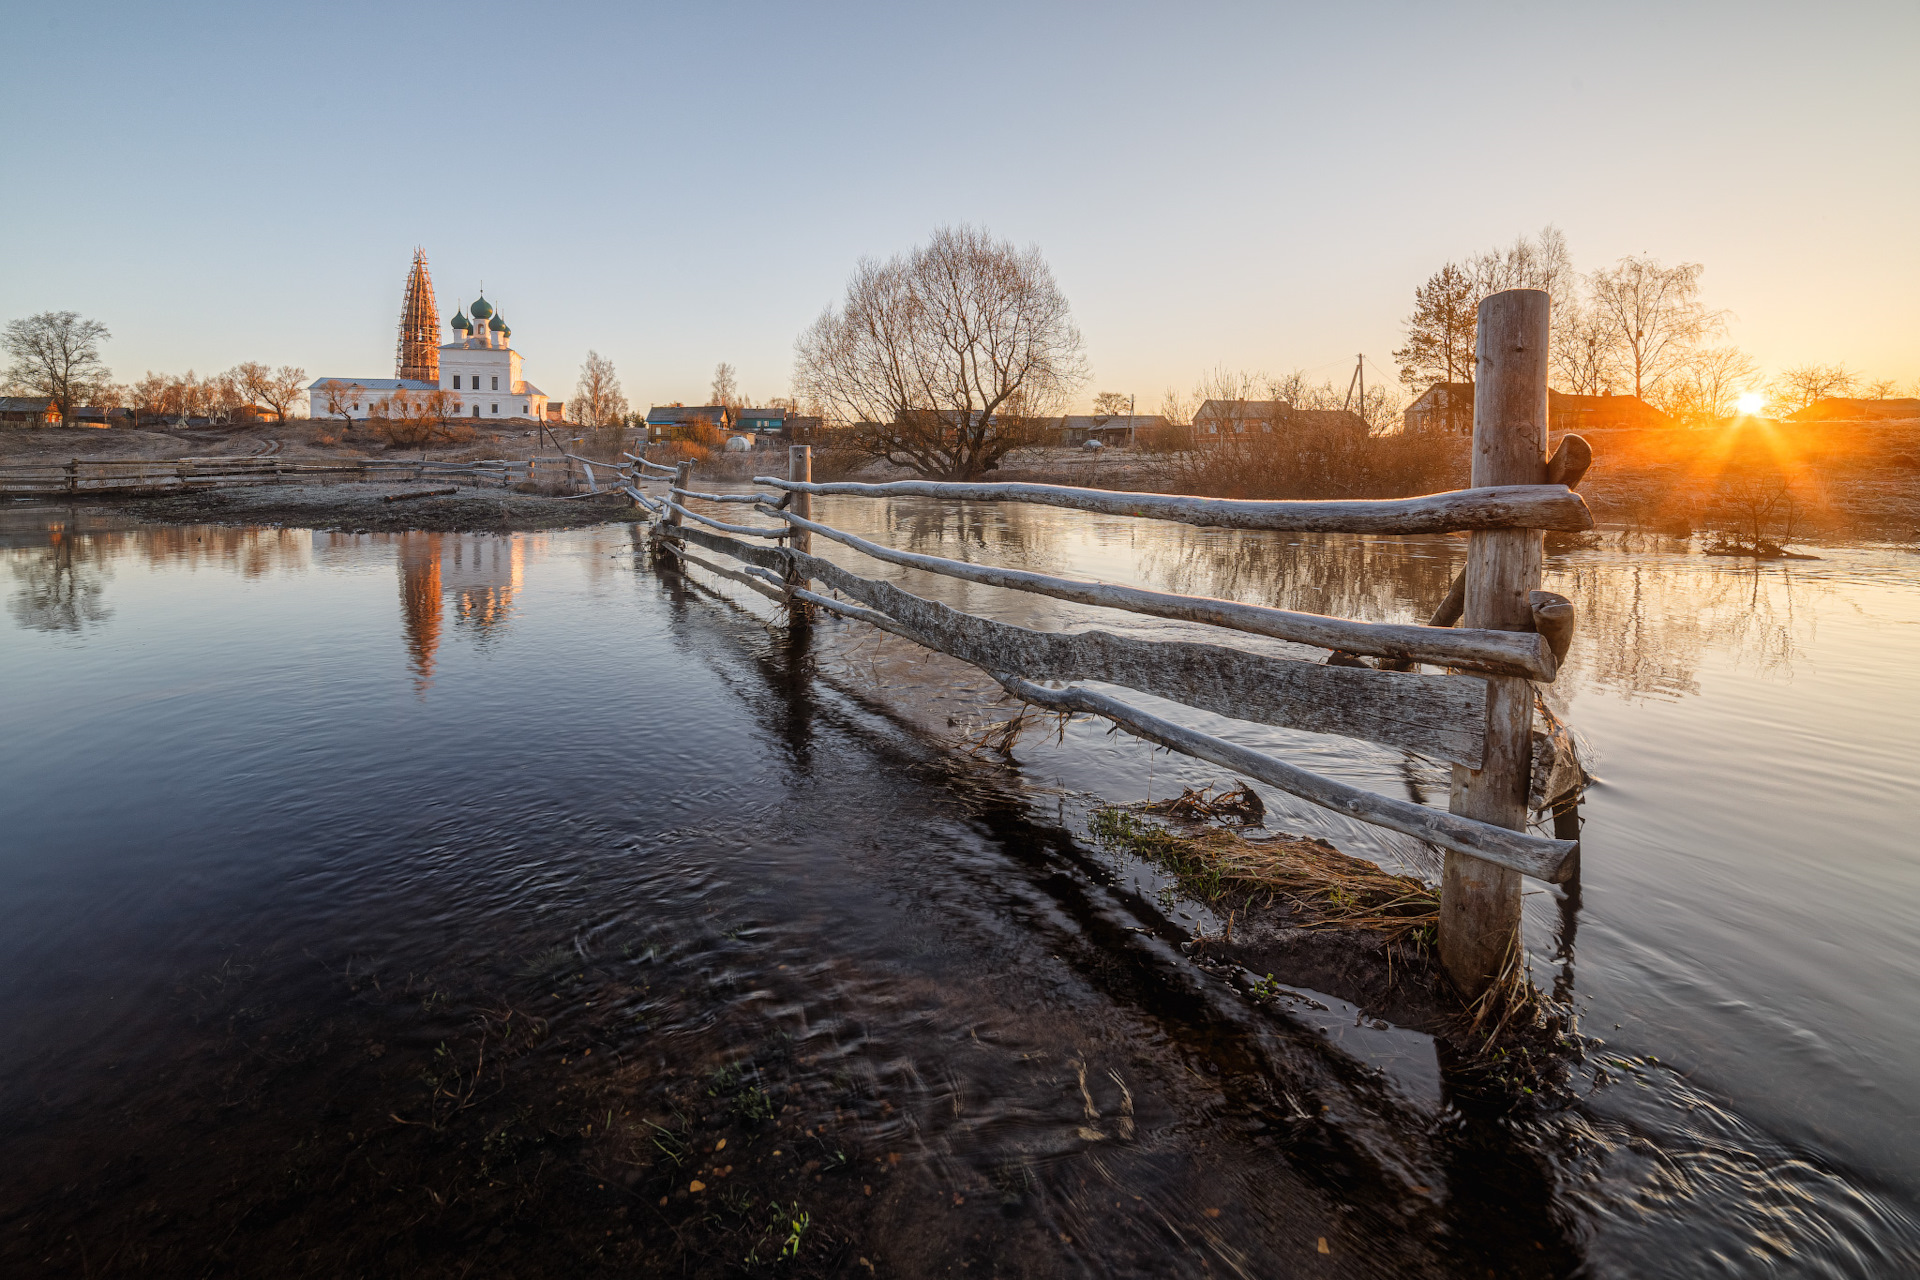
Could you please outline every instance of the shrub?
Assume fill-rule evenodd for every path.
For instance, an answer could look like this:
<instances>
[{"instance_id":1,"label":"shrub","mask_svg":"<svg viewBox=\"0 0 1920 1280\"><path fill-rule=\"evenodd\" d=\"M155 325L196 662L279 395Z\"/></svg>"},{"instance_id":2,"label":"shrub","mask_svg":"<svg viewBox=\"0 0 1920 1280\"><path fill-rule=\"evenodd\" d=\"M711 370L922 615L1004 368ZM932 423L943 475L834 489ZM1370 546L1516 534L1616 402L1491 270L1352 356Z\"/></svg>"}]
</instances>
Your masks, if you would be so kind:
<instances>
[{"instance_id":1,"label":"shrub","mask_svg":"<svg viewBox=\"0 0 1920 1280\"><path fill-rule=\"evenodd\" d=\"M1312 426L1269 432L1194 434L1169 453L1171 481L1180 492L1239 498L1385 498L1411 496L1465 486L1468 477L1469 445L1465 438L1430 435L1369 435L1345 428Z\"/></svg>"},{"instance_id":2,"label":"shrub","mask_svg":"<svg viewBox=\"0 0 1920 1280\"><path fill-rule=\"evenodd\" d=\"M411 417L369 419L368 427L372 435L392 447L409 449L470 443L474 437L473 428L464 420Z\"/></svg>"}]
</instances>

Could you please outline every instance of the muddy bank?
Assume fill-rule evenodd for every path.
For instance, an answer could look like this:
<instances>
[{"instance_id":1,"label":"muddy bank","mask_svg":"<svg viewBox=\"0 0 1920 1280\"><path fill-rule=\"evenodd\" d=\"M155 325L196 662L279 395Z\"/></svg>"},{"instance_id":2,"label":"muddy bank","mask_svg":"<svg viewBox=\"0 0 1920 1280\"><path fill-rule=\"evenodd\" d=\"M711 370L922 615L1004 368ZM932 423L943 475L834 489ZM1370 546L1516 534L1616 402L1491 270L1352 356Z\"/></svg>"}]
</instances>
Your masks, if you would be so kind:
<instances>
[{"instance_id":1,"label":"muddy bank","mask_svg":"<svg viewBox=\"0 0 1920 1280\"><path fill-rule=\"evenodd\" d=\"M142 498L110 499L98 504L151 522L244 525L277 525L345 532L502 532L547 530L644 519L645 513L617 494L565 499L493 488L462 488L456 493L387 501L389 497L445 487L434 482L402 482L248 486L204 490Z\"/></svg>"}]
</instances>

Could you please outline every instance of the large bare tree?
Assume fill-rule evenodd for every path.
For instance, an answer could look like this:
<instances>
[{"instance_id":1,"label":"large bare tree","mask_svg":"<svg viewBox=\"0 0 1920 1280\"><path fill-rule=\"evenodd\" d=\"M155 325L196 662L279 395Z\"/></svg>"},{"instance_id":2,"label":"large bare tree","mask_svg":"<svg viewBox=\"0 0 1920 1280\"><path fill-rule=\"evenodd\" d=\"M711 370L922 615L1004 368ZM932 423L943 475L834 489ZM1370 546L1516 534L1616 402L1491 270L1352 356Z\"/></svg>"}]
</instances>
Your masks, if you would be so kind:
<instances>
[{"instance_id":1,"label":"large bare tree","mask_svg":"<svg viewBox=\"0 0 1920 1280\"><path fill-rule=\"evenodd\" d=\"M826 310L796 341L795 393L825 405L833 417L850 426L847 438L860 451L935 478L965 480L995 469L1008 452L1043 438L1045 422L1087 378L1080 334L1072 322L1068 303L1037 248L1019 249L981 229L965 226L938 229L925 245L884 262L862 260L840 305Z\"/></svg>"},{"instance_id":2,"label":"large bare tree","mask_svg":"<svg viewBox=\"0 0 1920 1280\"><path fill-rule=\"evenodd\" d=\"M591 349L580 371L574 398L568 404L568 412L572 422L597 430L620 424L628 413L629 405L622 391L613 363Z\"/></svg>"},{"instance_id":3,"label":"large bare tree","mask_svg":"<svg viewBox=\"0 0 1920 1280\"><path fill-rule=\"evenodd\" d=\"M1613 268L1597 270L1589 276L1589 305L1596 313L1617 348L1623 378L1631 376L1634 396L1646 399L1668 378L1682 369L1701 344L1723 328L1723 313L1706 311L1697 299L1702 264L1684 263L1668 267L1650 257L1623 257Z\"/></svg>"},{"instance_id":4,"label":"large bare tree","mask_svg":"<svg viewBox=\"0 0 1920 1280\"><path fill-rule=\"evenodd\" d=\"M91 387L110 380L110 372L100 358L100 343L112 336L102 323L80 317L75 311L47 312L9 322L0 336L0 343L10 360L5 377L9 384L28 394L48 397L58 405L63 422L70 422L75 404L84 404Z\"/></svg>"}]
</instances>

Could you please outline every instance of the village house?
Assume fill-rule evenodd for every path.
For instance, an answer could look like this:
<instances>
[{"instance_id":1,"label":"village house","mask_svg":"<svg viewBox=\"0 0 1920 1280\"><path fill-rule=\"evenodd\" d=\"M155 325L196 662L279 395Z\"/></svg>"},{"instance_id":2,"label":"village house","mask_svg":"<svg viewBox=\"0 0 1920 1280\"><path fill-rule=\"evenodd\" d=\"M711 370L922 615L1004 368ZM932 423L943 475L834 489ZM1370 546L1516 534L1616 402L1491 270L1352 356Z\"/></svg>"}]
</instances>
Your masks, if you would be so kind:
<instances>
[{"instance_id":1,"label":"village house","mask_svg":"<svg viewBox=\"0 0 1920 1280\"><path fill-rule=\"evenodd\" d=\"M741 408L734 411L734 430L752 436L787 434L790 411L783 407Z\"/></svg>"},{"instance_id":2,"label":"village house","mask_svg":"<svg viewBox=\"0 0 1920 1280\"><path fill-rule=\"evenodd\" d=\"M1630 428L1654 429L1675 427L1674 420L1636 396L1607 394L1598 396L1577 395L1548 390L1549 428L1554 431L1571 431ZM1403 412L1403 429L1410 434L1446 434L1471 435L1473 423L1474 387L1472 383L1435 383Z\"/></svg>"},{"instance_id":3,"label":"village house","mask_svg":"<svg viewBox=\"0 0 1920 1280\"><path fill-rule=\"evenodd\" d=\"M695 433L700 426L706 426L724 435L730 433L734 427L733 411L726 405L689 406L677 405L652 406L644 419L651 434L659 439L686 439Z\"/></svg>"},{"instance_id":4,"label":"village house","mask_svg":"<svg viewBox=\"0 0 1920 1280\"><path fill-rule=\"evenodd\" d=\"M1065 415L1048 428L1049 444L1083 448L1088 441L1097 441L1106 447L1121 447L1131 445L1138 430L1165 427L1169 421L1162 415Z\"/></svg>"},{"instance_id":5,"label":"village house","mask_svg":"<svg viewBox=\"0 0 1920 1280\"><path fill-rule=\"evenodd\" d=\"M1348 409L1328 410L1297 409L1287 401L1226 400L1209 399L1194 413L1193 426L1197 434L1234 434L1323 429L1343 429L1365 434L1370 430L1363 418Z\"/></svg>"},{"instance_id":6,"label":"village house","mask_svg":"<svg viewBox=\"0 0 1920 1280\"><path fill-rule=\"evenodd\" d=\"M0 397L0 423L18 426L57 424L61 420L57 402L48 397Z\"/></svg>"}]
</instances>

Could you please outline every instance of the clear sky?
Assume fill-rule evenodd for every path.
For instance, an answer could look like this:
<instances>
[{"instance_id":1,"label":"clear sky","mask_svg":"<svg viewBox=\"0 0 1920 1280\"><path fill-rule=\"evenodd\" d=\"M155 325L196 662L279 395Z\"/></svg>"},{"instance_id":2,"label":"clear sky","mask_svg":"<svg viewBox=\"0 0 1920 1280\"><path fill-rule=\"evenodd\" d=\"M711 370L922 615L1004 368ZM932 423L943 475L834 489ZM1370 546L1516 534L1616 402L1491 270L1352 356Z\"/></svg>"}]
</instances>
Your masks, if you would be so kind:
<instances>
[{"instance_id":1,"label":"clear sky","mask_svg":"<svg viewBox=\"0 0 1920 1280\"><path fill-rule=\"evenodd\" d=\"M256 359L328 375L391 376L402 285L416 243L428 251L444 319L484 281L537 385L564 398L589 347L614 359L633 403L704 399L713 364L728 359L757 399L787 390L794 335L839 294L856 259L905 250L939 224L970 221L1045 252L1075 309L1098 389L1138 393L1143 409L1215 365L1346 378L1356 351L1386 368L1415 286L1443 262L1556 223L1583 270L1634 252L1705 264L1705 301L1733 313L1732 340L1768 365L1839 360L1875 377L1920 378L1920 4L1098 4L406 3L242 4L0 0L7 70L0 100L0 320L49 309L75 309L110 326L109 362L120 379Z\"/></svg>"}]
</instances>

